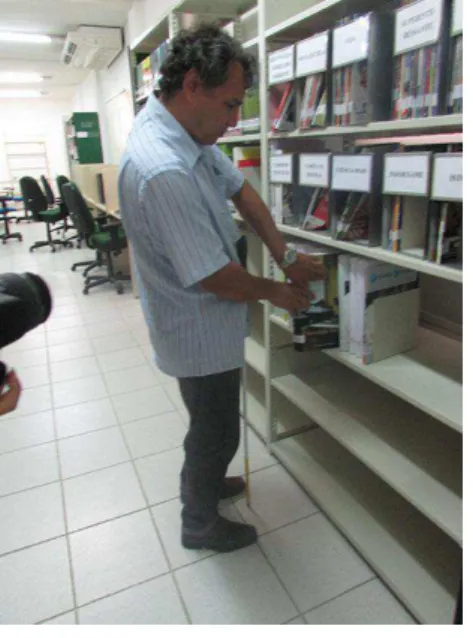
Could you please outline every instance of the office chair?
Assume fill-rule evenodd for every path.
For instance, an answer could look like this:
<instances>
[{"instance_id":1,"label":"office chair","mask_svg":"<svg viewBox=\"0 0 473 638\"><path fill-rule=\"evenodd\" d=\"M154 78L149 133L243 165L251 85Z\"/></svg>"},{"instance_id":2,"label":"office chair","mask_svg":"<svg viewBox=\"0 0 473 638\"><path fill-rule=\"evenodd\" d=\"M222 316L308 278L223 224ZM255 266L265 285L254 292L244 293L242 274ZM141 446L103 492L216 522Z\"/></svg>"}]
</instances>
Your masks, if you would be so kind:
<instances>
[{"instance_id":1,"label":"office chair","mask_svg":"<svg viewBox=\"0 0 473 638\"><path fill-rule=\"evenodd\" d=\"M25 176L20 179L20 188L25 205L25 209L31 212L34 220L44 222L47 229L47 241L38 241L29 248L30 252L38 248L45 246L50 246L53 253L56 251L56 245L73 247L71 240L65 239L60 240L52 238L52 227L59 222L63 221L67 215L65 211L59 207L55 208L48 208L48 204L45 196L36 180L29 176Z\"/></svg>"},{"instance_id":2,"label":"office chair","mask_svg":"<svg viewBox=\"0 0 473 638\"><path fill-rule=\"evenodd\" d=\"M74 271L78 268L84 267L83 276L86 277L91 270L95 268L103 265L101 254L97 251L95 260L76 262L71 266L71 270ZM70 183L70 181L65 175L57 175L56 180L58 190L66 208L68 207L64 196L63 188L64 184ZM82 248L82 242L85 241L85 237L81 234L77 228L76 229L78 233L77 238L77 247ZM73 219L68 209L68 214L73 223Z\"/></svg>"},{"instance_id":3,"label":"office chair","mask_svg":"<svg viewBox=\"0 0 473 638\"><path fill-rule=\"evenodd\" d=\"M51 187L50 183L48 179L45 175L41 175L40 179L43 191L47 201L49 208L55 208L59 207L64 212L68 212L63 201L60 197L56 198ZM63 231L63 239L65 239L65 234L71 227L68 223L68 214L59 226L52 228L52 232L58 232ZM67 238L70 240L76 239L76 237Z\"/></svg>"},{"instance_id":4,"label":"office chair","mask_svg":"<svg viewBox=\"0 0 473 638\"><path fill-rule=\"evenodd\" d=\"M111 254L118 256L127 246L127 241L123 227L118 223L106 223L95 220L80 191L72 181L62 186L66 203L76 227L84 236L89 247L96 250L105 257L107 269L107 275L88 275L86 279L83 294L87 295L90 289L105 283L113 283L118 294L123 294L124 290L122 281L130 281L130 277L119 273L115 273Z\"/></svg>"}]
</instances>

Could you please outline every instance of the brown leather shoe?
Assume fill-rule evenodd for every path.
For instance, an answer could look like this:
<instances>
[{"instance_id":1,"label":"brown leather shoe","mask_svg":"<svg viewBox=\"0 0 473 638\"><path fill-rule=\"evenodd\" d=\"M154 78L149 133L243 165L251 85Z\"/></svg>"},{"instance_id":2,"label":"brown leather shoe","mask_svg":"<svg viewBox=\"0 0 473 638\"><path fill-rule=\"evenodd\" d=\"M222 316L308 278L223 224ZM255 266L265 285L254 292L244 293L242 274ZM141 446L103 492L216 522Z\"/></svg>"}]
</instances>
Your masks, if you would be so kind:
<instances>
[{"instance_id":1,"label":"brown leather shoe","mask_svg":"<svg viewBox=\"0 0 473 638\"><path fill-rule=\"evenodd\" d=\"M234 498L240 496L244 494L246 488L246 484L243 477L238 476L236 477L225 477L220 499L221 500L229 499Z\"/></svg>"}]
</instances>

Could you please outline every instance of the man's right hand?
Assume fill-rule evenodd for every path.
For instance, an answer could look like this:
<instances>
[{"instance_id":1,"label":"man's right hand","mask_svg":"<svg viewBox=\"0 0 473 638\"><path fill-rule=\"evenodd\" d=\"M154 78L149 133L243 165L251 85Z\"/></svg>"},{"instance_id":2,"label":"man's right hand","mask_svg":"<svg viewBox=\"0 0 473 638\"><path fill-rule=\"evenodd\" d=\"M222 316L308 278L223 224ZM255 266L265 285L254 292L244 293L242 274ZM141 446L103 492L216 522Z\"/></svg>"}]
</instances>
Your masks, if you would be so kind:
<instances>
[{"instance_id":1,"label":"man's right hand","mask_svg":"<svg viewBox=\"0 0 473 638\"><path fill-rule=\"evenodd\" d=\"M21 384L15 372L11 371L6 377L4 386L0 386L0 416L4 415L15 410L19 401L22 389ZM3 391L5 386L9 387L4 393Z\"/></svg>"},{"instance_id":2,"label":"man's right hand","mask_svg":"<svg viewBox=\"0 0 473 638\"><path fill-rule=\"evenodd\" d=\"M274 293L269 301L275 306L284 309L293 315L294 315L301 311L308 309L311 303L312 295L308 288L287 283L282 283L277 285Z\"/></svg>"}]
</instances>

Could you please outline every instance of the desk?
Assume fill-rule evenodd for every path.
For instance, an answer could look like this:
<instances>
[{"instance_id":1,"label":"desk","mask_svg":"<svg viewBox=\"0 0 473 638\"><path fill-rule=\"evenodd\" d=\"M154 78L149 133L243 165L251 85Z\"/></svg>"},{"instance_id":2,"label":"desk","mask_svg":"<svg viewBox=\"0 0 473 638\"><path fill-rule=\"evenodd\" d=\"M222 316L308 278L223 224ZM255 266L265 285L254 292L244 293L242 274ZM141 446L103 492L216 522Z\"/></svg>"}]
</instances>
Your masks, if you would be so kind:
<instances>
[{"instance_id":1,"label":"desk","mask_svg":"<svg viewBox=\"0 0 473 638\"><path fill-rule=\"evenodd\" d=\"M16 238L21 242L23 239L22 234L18 232L12 233L10 232L9 221L9 212L15 212L16 209L8 208L7 203L12 201L14 202L18 201L18 197L13 194L9 195L5 193L0 193L0 214L3 215L3 218L5 229L3 234L0 234L0 238L4 245L8 239L12 239Z\"/></svg>"},{"instance_id":2,"label":"desk","mask_svg":"<svg viewBox=\"0 0 473 638\"><path fill-rule=\"evenodd\" d=\"M133 260L131 245L128 243L128 254L124 253L127 257L126 264L123 259L121 264L117 263L116 265L119 267L126 267L129 271L131 278L132 289L135 299L139 297L137 290L136 283L134 275ZM97 210L105 213L109 216L119 220L121 219L119 209L109 210L105 205L98 202L87 196L84 196L84 198L89 205L93 207Z\"/></svg>"}]
</instances>

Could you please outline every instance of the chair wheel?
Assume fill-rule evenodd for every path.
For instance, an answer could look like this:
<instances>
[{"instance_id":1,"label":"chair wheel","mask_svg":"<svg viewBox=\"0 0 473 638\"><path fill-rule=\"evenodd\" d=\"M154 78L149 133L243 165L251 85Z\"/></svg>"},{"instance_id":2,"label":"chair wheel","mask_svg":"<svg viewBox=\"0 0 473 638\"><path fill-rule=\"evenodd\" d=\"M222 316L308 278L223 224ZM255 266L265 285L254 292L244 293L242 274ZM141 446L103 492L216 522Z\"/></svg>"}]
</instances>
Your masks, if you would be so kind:
<instances>
[{"instance_id":1,"label":"chair wheel","mask_svg":"<svg viewBox=\"0 0 473 638\"><path fill-rule=\"evenodd\" d=\"M21 242L23 241L23 237L19 237L18 239L20 243Z\"/></svg>"},{"instance_id":2,"label":"chair wheel","mask_svg":"<svg viewBox=\"0 0 473 638\"><path fill-rule=\"evenodd\" d=\"M55 253L56 252L56 248L53 246L52 245L51 252Z\"/></svg>"},{"instance_id":3,"label":"chair wheel","mask_svg":"<svg viewBox=\"0 0 473 638\"><path fill-rule=\"evenodd\" d=\"M121 295L124 293L124 289L123 286L118 286L117 288L117 292L120 296Z\"/></svg>"},{"instance_id":4,"label":"chair wheel","mask_svg":"<svg viewBox=\"0 0 473 638\"><path fill-rule=\"evenodd\" d=\"M83 291L84 296L85 295L88 295L89 293L89 292L87 288L86 287Z\"/></svg>"},{"instance_id":5,"label":"chair wheel","mask_svg":"<svg viewBox=\"0 0 473 638\"><path fill-rule=\"evenodd\" d=\"M30 253L34 252L33 251L33 247L30 247L29 250Z\"/></svg>"}]
</instances>

